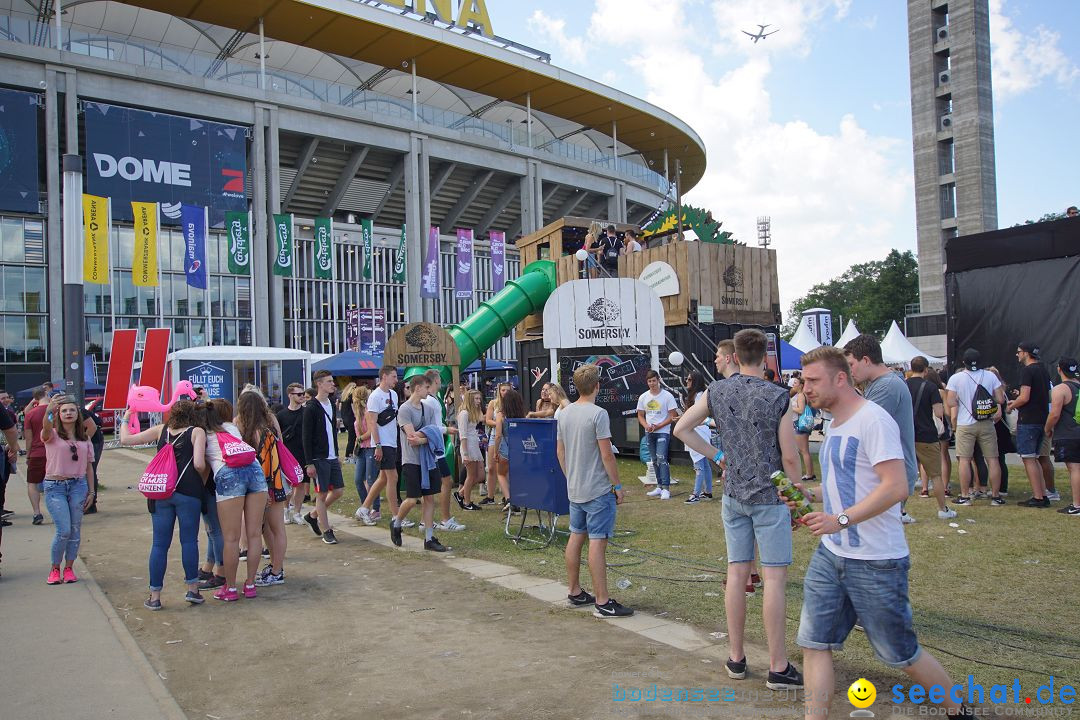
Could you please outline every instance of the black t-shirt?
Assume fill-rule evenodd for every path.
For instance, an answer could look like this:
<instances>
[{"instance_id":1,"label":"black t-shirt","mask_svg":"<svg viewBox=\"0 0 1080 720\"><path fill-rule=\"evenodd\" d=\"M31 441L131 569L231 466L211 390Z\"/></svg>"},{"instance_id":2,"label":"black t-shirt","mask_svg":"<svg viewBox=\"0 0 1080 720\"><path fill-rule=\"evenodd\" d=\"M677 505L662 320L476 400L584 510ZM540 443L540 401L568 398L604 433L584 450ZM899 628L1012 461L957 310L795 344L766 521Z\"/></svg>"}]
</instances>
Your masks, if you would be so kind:
<instances>
[{"instance_id":1,"label":"black t-shirt","mask_svg":"<svg viewBox=\"0 0 1080 720\"><path fill-rule=\"evenodd\" d=\"M158 442L158 449L162 448L167 443L172 442L175 454L177 472L180 473L175 492L202 500L205 492L205 486L201 475L193 464L193 446L191 440L193 429L189 428L180 432L174 432L165 427L161 432Z\"/></svg>"},{"instance_id":2,"label":"black t-shirt","mask_svg":"<svg viewBox=\"0 0 1080 720\"><path fill-rule=\"evenodd\" d=\"M95 412L90 412L84 408L80 408L80 420L92 419L96 427L94 434L90 439L93 445L104 445L104 435L102 429L103 423L99 415Z\"/></svg>"},{"instance_id":3,"label":"black t-shirt","mask_svg":"<svg viewBox=\"0 0 1080 720\"><path fill-rule=\"evenodd\" d=\"M601 264L605 266L617 266L619 254L624 246L623 241L619 238L606 235L593 242L592 249L601 249L600 258Z\"/></svg>"},{"instance_id":4,"label":"black t-shirt","mask_svg":"<svg viewBox=\"0 0 1080 720\"><path fill-rule=\"evenodd\" d=\"M906 380L912 398L915 433L915 441L921 443L936 443L939 439L936 427L933 420L933 404L941 402L938 387L924 378L913 377Z\"/></svg>"},{"instance_id":5,"label":"black t-shirt","mask_svg":"<svg viewBox=\"0 0 1080 720\"><path fill-rule=\"evenodd\" d=\"M11 413L5 408L0 408L0 431L8 430L15 426L15 420Z\"/></svg>"},{"instance_id":6,"label":"black t-shirt","mask_svg":"<svg viewBox=\"0 0 1080 720\"><path fill-rule=\"evenodd\" d=\"M302 432L303 406L295 411L286 408L278 412L276 416L282 432L282 440L285 446L300 464L304 466L305 462L303 449Z\"/></svg>"},{"instance_id":7,"label":"black t-shirt","mask_svg":"<svg viewBox=\"0 0 1080 720\"><path fill-rule=\"evenodd\" d=\"M1030 386L1030 392L1028 402L1018 409L1018 424L1044 425L1049 413L1050 378L1042 363L1037 362L1023 367L1020 374L1020 386Z\"/></svg>"}]
</instances>

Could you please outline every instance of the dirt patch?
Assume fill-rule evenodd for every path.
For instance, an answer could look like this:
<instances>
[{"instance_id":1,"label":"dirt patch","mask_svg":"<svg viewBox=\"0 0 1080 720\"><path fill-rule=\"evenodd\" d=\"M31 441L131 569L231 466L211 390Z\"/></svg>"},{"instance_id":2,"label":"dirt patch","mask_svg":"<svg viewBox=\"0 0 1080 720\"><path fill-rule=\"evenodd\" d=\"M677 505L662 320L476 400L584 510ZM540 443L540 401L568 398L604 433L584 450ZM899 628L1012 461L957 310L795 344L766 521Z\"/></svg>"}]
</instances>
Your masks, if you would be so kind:
<instances>
[{"instance_id":1,"label":"dirt patch","mask_svg":"<svg viewBox=\"0 0 1080 720\"><path fill-rule=\"evenodd\" d=\"M802 708L795 703L633 703L614 701L614 682L622 688L731 688L720 661L709 662L596 620L586 612L560 609L456 571L431 556L387 549L340 532L338 546L325 546L308 529L290 525L286 585L260 590L259 598L226 605L209 598L203 607L188 607L184 602L178 538L173 541L161 613L144 610L151 529L143 497L127 487L141 468L139 461L109 452L103 461L103 476L111 479L100 514L86 518L82 554L95 578L176 700L191 718L335 718L348 717L501 718L714 717L798 717ZM763 678L739 684L739 691L765 691Z\"/></svg>"}]
</instances>

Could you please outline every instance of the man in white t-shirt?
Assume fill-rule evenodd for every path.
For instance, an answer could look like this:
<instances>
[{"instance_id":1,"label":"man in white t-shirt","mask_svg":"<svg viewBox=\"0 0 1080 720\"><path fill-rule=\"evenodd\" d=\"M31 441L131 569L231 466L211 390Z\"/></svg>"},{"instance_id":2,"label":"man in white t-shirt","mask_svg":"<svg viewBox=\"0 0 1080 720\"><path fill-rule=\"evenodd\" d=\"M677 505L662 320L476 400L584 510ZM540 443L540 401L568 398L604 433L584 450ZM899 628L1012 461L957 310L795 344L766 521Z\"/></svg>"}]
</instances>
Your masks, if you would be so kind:
<instances>
[{"instance_id":1,"label":"man in white t-shirt","mask_svg":"<svg viewBox=\"0 0 1080 720\"><path fill-rule=\"evenodd\" d=\"M664 500L670 499L670 470L668 457L672 426L677 419L677 404L673 395L668 391L661 388L659 374L654 370L649 370L646 376L648 390L640 396L637 407L637 414L639 423L646 433L650 457L657 480L657 487L646 495Z\"/></svg>"},{"instance_id":2,"label":"man in white t-shirt","mask_svg":"<svg viewBox=\"0 0 1080 720\"><path fill-rule=\"evenodd\" d=\"M955 433L955 447L958 460L961 495L952 501L958 505L970 505L971 463L976 445L981 449L992 491L991 507L1005 505L1005 500L1000 496L1001 470L996 432L994 424L1001 416L1001 406L1004 402L1004 390L998 377L987 370L979 369L980 352L970 347L962 355L963 369L953 374L947 384L947 407ZM973 413L973 404L978 404L976 394L981 395L983 399L992 398L994 409L992 416L979 420ZM986 393L979 393L980 386Z\"/></svg>"},{"instance_id":3,"label":"man in white t-shirt","mask_svg":"<svg viewBox=\"0 0 1080 720\"><path fill-rule=\"evenodd\" d=\"M633 229L627 229L625 233L624 250L624 254L629 255L644 250L637 238L637 231Z\"/></svg>"},{"instance_id":4,"label":"man in white t-shirt","mask_svg":"<svg viewBox=\"0 0 1080 720\"><path fill-rule=\"evenodd\" d=\"M812 407L827 409L834 415L819 453L823 482L818 488L803 488L812 501L822 498L824 507L805 516L802 522L821 540L804 575L804 599L796 642L804 648L805 719L816 720L826 716L834 689L832 653L840 649L857 621L864 629L876 656L890 667L901 669L923 687L952 687L952 681L937 660L919 646L912 624L912 611L908 597L909 554L899 504L908 497L908 482L899 427L883 408L859 396L851 384L850 367L842 351L825 345L803 356L804 391ZM947 694L939 702L950 715L959 712L962 716L971 712Z\"/></svg>"},{"instance_id":5,"label":"man in white t-shirt","mask_svg":"<svg viewBox=\"0 0 1080 720\"><path fill-rule=\"evenodd\" d=\"M357 519L369 526L375 525L377 520L372 511L372 506L385 486L392 516L396 515L399 507L398 488L398 429L397 414L400 402L394 389L397 383L397 368L392 366L385 366L380 369L378 386L369 396L366 411L366 423L368 428L377 428L375 443L375 459L379 469L379 475L356 514Z\"/></svg>"}]
</instances>

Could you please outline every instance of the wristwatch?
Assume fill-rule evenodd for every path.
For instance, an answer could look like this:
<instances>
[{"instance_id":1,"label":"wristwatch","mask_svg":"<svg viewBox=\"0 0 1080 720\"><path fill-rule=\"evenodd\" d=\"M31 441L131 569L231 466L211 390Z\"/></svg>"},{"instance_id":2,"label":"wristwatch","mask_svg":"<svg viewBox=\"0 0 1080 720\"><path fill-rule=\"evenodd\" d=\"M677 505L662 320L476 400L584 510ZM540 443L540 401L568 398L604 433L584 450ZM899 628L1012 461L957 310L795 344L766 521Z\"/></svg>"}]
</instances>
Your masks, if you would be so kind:
<instances>
[{"instance_id":1,"label":"wristwatch","mask_svg":"<svg viewBox=\"0 0 1080 720\"><path fill-rule=\"evenodd\" d=\"M850 522L849 518L846 513L842 513L837 516L837 521L841 528L847 528Z\"/></svg>"}]
</instances>

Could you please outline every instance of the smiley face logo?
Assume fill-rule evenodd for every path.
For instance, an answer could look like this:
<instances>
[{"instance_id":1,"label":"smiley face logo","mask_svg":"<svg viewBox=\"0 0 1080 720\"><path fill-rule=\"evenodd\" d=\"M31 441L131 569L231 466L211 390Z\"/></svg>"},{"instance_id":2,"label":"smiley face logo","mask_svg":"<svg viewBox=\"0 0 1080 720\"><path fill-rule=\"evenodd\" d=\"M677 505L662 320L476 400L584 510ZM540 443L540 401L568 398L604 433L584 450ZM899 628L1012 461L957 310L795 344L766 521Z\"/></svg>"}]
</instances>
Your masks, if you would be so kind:
<instances>
[{"instance_id":1,"label":"smiley face logo","mask_svg":"<svg viewBox=\"0 0 1080 720\"><path fill-rule=\"evenodd\" d=\"M876 698L876 689L874 685L863 677L852 683L848 690L848 696L849 700L854 707L862 709L870 707L874 702Z\"/></svg>"}]
</instances>

